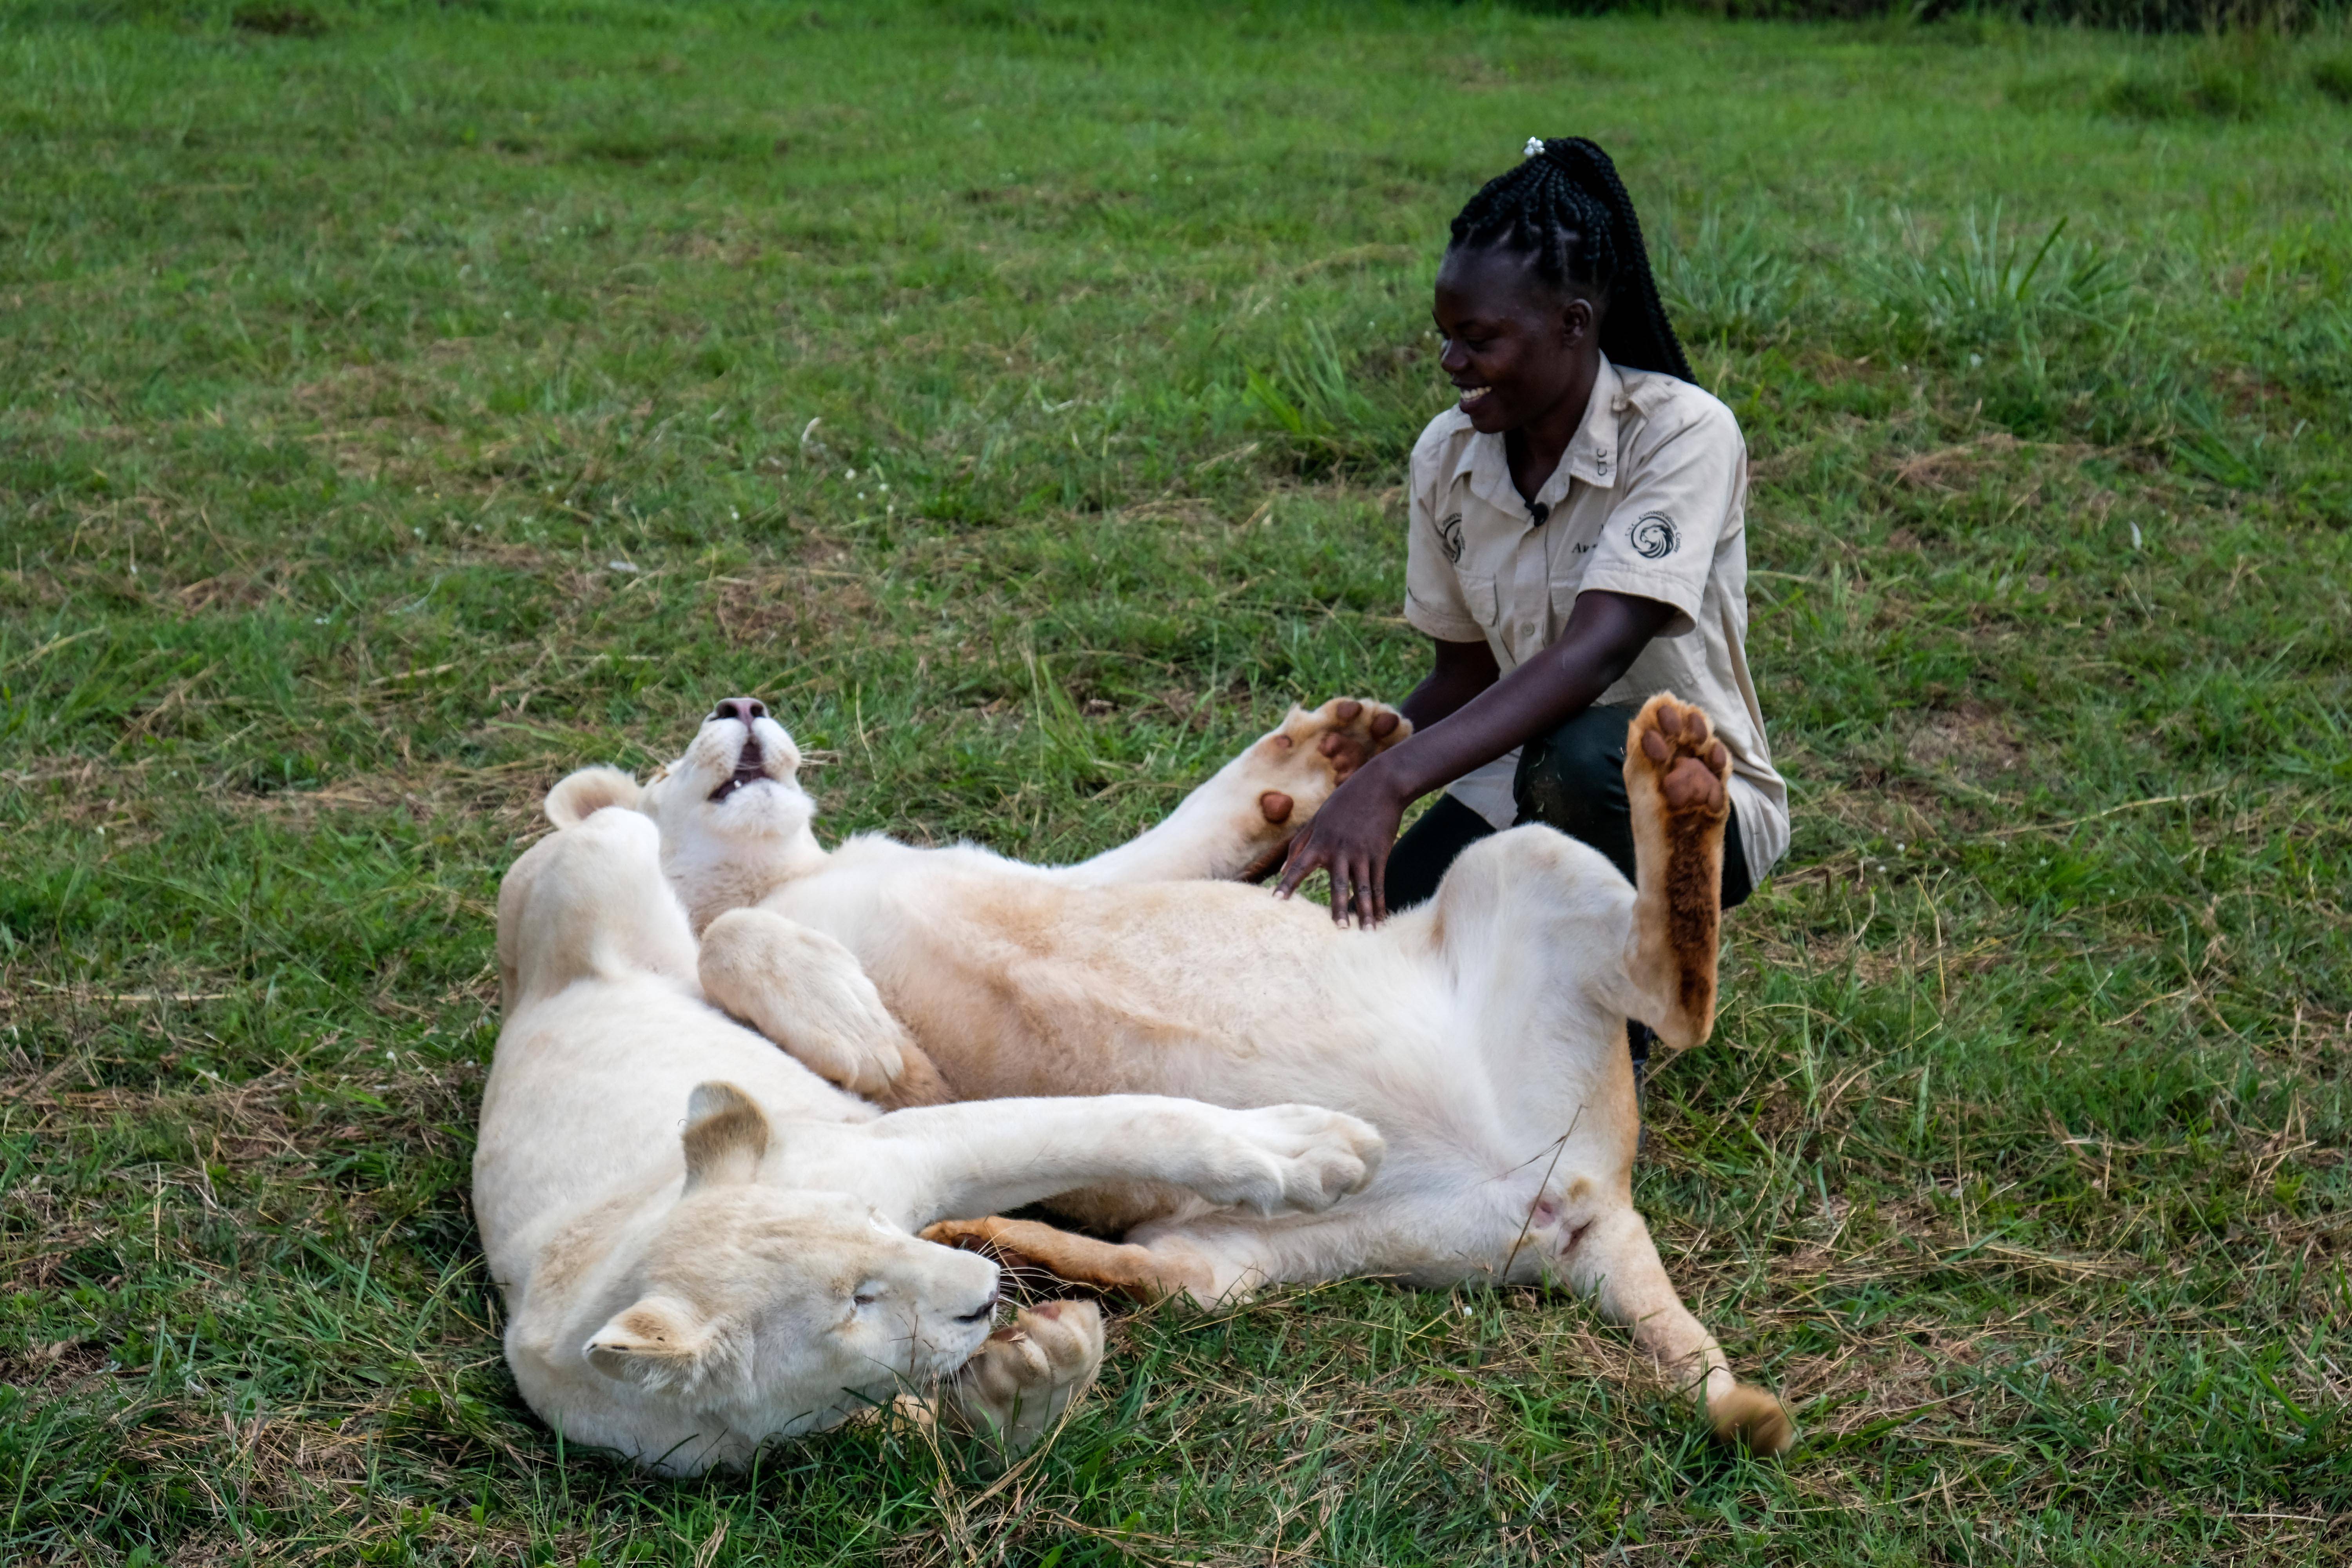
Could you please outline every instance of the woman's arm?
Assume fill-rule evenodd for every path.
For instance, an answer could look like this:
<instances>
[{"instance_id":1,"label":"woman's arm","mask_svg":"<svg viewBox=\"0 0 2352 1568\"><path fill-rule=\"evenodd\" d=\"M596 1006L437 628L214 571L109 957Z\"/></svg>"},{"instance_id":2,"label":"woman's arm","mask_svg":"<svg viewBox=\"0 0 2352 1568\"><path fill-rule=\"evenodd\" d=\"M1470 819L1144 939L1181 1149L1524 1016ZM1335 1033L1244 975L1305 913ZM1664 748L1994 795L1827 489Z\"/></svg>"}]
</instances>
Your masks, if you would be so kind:
<instances>
[{"instance_id":1,"label":"woman's arm","mask_svg":"<svg viewBox=\"0 0 2352 1568\"><path fill-rule=\"evenodd\" d=\"M1659 601L1599 590L1580 594L1561 637L1506 678L1475 680L1475 647L1490 673L1496 666L1485 646L1440 643L1436 666L1404 706L1417 729L1407 741L1373 759L1338 789L1293 846L1276 893L1286 898L1316 868L1330 872L1332 918L1368 927L1386 918L1383 872L1403 811L1412 801L1557 727L1585 710L1622 676L1654 636L1671 622L1676 611Z\"/></svg>"},{"instance_id":2,"label":"woman's arm","mask_svg":"<svg viewBox=\"0 0 2352 1568\"><path fill-rule=\"evenodd\" d=\"M1429 730L1496 683L1500 671L1490 646L1483 641L1461 643L1433 639L1433 656L1431 672L1404 701L1400 710L1417 731Z\"/></svg>"}]
</instances>

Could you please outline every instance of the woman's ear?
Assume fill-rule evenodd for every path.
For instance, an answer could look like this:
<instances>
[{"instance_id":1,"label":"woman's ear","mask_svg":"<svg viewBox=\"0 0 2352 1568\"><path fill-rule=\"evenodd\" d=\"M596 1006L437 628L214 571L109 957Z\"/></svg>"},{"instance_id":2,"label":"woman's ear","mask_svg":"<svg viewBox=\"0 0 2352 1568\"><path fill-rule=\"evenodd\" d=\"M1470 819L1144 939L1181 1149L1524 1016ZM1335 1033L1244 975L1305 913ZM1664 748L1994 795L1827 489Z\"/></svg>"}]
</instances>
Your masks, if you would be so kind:
<instances>
[{"instance_id":1,"label":"woman's ear","mask_svg":"<svg viewBox=\"0 0 2352 1568\"><path fill-rule=\"evenodd\" d=\"M1561 307L1559 315L1562 348L1573 350L1597 341L1601 314L1592 300L1580 295L1571 294Z\"/></svg>"}]
</instances>

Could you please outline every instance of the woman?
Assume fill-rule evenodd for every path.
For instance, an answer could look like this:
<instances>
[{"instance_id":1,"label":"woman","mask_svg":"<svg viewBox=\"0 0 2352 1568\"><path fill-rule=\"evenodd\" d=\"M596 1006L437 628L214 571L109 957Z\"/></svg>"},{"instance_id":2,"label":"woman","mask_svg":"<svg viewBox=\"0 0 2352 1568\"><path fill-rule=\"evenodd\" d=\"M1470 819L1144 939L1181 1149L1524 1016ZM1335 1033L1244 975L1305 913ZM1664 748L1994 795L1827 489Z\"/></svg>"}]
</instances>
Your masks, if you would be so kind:
<instances>
[{"instance_id":1,"label":"woman","mask_svg":"<svg viewBox=\"0 0 2352 1568\"><path fill-rule=\"evenodd\" d=\"M1430 422L1412 454L1406 619L1433 640L1433 670L1402 707L1416 732L1350 776L1294 844L1276 891L1286 898L1315 869L1329 872L1333 919L1367 926L1430 896L1459 850L1502 826L1541 821L1593 846L1633 879L1633 848L1621 771L1628 721L1648 695L1665 690L1706 710L1732 763L1722 895L1725 908L1741 902L1788 847L1787 790L1772 766L1746 657L1745 444L1731 411L1697 385L1658 298L1633 208L1608 156L1589 139L1529 140L1522 164L1487 184L1455 217L1433 294L1444 369L1460 390L1458 405ZM1397 842L1407 805L1441 784L1448 792Z\"/></svg>"}]
</instances>

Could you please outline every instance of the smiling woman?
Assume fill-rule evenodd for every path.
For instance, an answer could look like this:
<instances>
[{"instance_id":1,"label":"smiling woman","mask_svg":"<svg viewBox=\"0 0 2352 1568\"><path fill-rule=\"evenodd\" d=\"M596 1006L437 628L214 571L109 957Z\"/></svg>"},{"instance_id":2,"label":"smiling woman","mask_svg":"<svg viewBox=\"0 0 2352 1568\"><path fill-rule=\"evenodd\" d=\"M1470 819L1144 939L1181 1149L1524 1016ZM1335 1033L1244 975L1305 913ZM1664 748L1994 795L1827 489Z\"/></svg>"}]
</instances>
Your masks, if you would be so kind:
<instances>
[{"instance_id":1,"label":"smiling woman","mask_svg":"<svg viewBox=\"0 0 2352 1568\"><path fill-rule=\"evenodd\" d=\"M1581 1559L2312 1563L2352 1509L2343 1242L2351 1208L2352 565L2352 110L2311 83L2333 37L2265 43L2274 109L2127 118L2104 94L2123 71L2189 91L2211 45L1990 21L1792 26L1387 0L1318 5L1091 0L318 0L320 37L204 23L231 0L8 0L0 10L0 1563L960 1563L1184 1558L1496 1564ZM649 1482L540 1424L510 1379L467 1175L498 1014L490 900L556 778L643 749L733 691L789 706L824 825L1069 863L1130 840L1307 692L1409 692L1433 653L1402 616L1408 522L1433 561L1455 510L1404 493L1416 435L1454 399L1424 329L1448 222L1536 130L1586 130L1618 160L1679 339L1752 454L1748 652L1798 824L1789 858L1728 921L1721 1046L1656 1078L1636 1198L1732 1358L1781 1388L1815 1444L1786 1470L1695 1455L1659 1395L1595 1394L1615 1350L1579 1300L1332 1286L1211 1316L1126 1317L1094 1400L1006 1487L898 1427L861 1422L770 1452L758 1481ZM702 802L742 763L740 742L697 774Z\"/></svg>"},{"instance_id":2,"label":"smiling woman","mask_svg":"<svg viewBox=\"0 0 2352 1568\"><path fill-rule=\"evenodd\" d=\"M1746 663L1746 447L1731 412L1698 386L1657 294L1634 209L1607 154L1589 139L1529 140L1523 163L1484 186L1455 218L1433 291L1443 369L1458 391L1458 406L1430 422L1412 455L1405 619L1433 640L1433 671L1403 706L1418 732L1346 784L1296 845L1280 886L1286 892L1318 868L1331 874L1334 918L1369 923L1430 896L1454 857L1476 838L1516 823L1544 822L1594 846L1633 879L1633 841L1622 772L1627 723L1643 701L1663 691L1696 702L1718 720L1717 751L1728 753L1732 807L1722 890L1727 907L1743 900L1788 845L1786 789L1772 766ZM1450 792L1390 853L1405 807L1439 785ZM1647 1034L1638 1023L1629 1030L1639 1059Z\"/></svg>"}]
</instances>

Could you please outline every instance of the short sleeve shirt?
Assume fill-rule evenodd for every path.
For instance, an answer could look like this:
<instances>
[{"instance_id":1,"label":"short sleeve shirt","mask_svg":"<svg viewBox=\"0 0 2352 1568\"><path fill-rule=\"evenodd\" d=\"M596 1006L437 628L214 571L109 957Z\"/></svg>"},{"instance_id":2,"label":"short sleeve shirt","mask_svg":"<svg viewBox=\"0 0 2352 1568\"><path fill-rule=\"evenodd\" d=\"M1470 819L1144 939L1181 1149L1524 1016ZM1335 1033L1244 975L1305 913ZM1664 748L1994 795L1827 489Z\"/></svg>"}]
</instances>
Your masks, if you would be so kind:
<instances>
[{"instance_id":1,"label":"short sleeve shirt","mask_svg":"<svg viewBox=\"0 0 2352 1568\"><path fill-rule=\"evenodd\" d=\"M1486 641L1506 675L1559 636L1581 591L1606 590L1665 603L1675 614L1601 702L1636 705L1663 690L1703 708L1732 758L1731 791L1752 879L1759 883L1787 849L1790 835L1786 785L1771 764L1763 721L1746 660L1745 444L1733 414L1707 392L1666 374L1620 370L1604 360L1582 423L1556 469L1530 504L1513 485L1502 435L1478 433L1457 407L1431 421L1412 454L1406 620L1441 641ZM1512 822L1516 751L1456 781L1448 791L1499 827Z\"/></svg>"}]
</instances>

